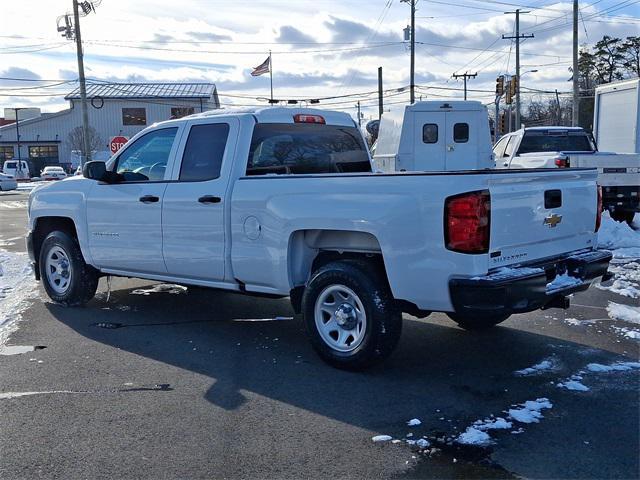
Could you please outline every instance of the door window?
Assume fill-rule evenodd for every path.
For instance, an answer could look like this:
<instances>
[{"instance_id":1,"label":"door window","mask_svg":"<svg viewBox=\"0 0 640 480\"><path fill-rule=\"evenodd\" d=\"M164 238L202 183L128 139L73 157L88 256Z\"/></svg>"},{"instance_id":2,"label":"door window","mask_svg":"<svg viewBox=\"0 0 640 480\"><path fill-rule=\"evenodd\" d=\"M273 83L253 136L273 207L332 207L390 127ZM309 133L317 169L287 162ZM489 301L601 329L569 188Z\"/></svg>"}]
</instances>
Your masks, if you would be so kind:
<instances>
[{"instance_id":1,"label":"door window","mask_svg":"<svg viewBox=\"0 0 640 480\"><path fill-rule=\"evenodd\" d=\"M115 166L116 172L122 176L122 181L133 181L137 182L144 181L163 181L167 164L175 136L177 132L178 128L166 128L153 131L139 138L125 149L118 158Z\"/></svg>"},{"instance_id":2,"label":"door window","mask_svg":"<svg viewBox=\"0 0 640 480\"><path fill-rule=\"evenodd\" d=\"M438 124L425 124L423 127L423 143L429 144L438 143Z\"/></svg>"},{"instance_id":3,"label":"door window","mask_svg":"<svg viewBox=\"0 0 640 480\"><path fill-rule=\"evenodd\" d=\"M468 123L455 123L453 130L453 138L454 142L459 143L464 143L468 142L469 138L469 127Z\"/></svg>"},{"instance_id":4,"label":"door window","mask_svg":"<svg viewBox=\"0 0 640 480\"><path fill-rule=\"evenodd\" d=\"M182 181L205 181L215 179L219 177L224 153L227 141L229 130L229 125L225 123L214 124L196 125L191 127L184 151L179 178Z\"/></svg>"}]
</instances>

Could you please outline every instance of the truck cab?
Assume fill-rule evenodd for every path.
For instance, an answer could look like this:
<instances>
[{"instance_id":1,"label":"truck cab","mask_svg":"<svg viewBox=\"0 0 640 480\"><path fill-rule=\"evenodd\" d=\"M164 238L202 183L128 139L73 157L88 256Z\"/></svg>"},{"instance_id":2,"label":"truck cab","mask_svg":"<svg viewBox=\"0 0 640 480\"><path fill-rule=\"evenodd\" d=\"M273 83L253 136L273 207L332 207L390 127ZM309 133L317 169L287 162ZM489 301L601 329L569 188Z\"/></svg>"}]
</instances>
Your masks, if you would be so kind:
<instances>
[{"instance_id":1,"label":"truck cab","mask_svg":"<svg viewBox=\"0 0 640 480\"><path fill-rule=\"evenodd\" d=\"M383 172L406 171L446 171L488 169L495 166L491 148L491 141L487 109L478 101L441 101L423 101L391 110L382 115L376 148L373 160L375 168Z\"/></svg>"}]
</instances>

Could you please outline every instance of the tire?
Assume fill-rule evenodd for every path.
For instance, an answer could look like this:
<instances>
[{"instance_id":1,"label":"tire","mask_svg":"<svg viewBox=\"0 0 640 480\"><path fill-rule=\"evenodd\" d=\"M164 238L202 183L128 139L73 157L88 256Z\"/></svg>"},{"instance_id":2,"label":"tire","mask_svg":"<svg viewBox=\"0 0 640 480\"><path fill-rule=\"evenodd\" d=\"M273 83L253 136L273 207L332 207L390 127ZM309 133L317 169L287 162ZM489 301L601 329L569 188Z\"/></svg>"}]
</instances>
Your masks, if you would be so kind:
<instances>
[{"instance_id":1,"label":"tire","mask_svg":"<svg viewBox=\"0 0 640 480\"><path fill-rule=\"evenodd\" d=\"M362 370L382 361L392 353L399 340L402 327L402 315L393 298L385 276L379 269L365 261L353 260L346 260L328 263L317 270L305 289L302 300L302 310L308 335L315 350L324 361L337 368L348 370Z\"/></svg>"},{"instance_id":2,"label":"tire","mask_svg":"<svg viewBox=\"0 0 640 480\"><path fill-rule=\"evenodd\" d=\"M487 330L507 320L511 316L508 314L497 315L493 314L479 314L471 316L461 315L454 313L448 313L447 315L463 329L471 331L478 331Z\"/></svg>"},{"instance_id":3,"label":"tire","mask_svg":"<svg viewBox=\"0 0 640 480\"><path fill-rule=\"evenodd\" d=\"M45 238L40 249L39 262L40 273L43 285L49 297L55 302L65 306L82 306L94 297L98 286L99 272L85 262L76 239L61 231L53 231Z\"/></svg>"},{"instance_id":4,"label":"tire","mask_svg":"<svg viewBox=\"0 0 640 480\"><path fill-rule=\"evenodd\" d=\"M625 222L629 224L631 224L633 221L635 214L635 212L622 211L613 211L611 214L611 218L616 221L619 222Z\"/></svg>"}]
</instances>

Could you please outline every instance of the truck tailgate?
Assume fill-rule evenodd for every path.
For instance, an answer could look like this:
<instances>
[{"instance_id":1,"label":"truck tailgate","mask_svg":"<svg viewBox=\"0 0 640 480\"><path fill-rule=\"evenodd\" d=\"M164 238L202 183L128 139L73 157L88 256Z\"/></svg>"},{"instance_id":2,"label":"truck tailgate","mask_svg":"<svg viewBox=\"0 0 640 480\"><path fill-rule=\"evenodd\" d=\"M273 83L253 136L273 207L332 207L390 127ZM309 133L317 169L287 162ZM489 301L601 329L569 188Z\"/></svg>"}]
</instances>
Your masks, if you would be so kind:
<instances>
[{"instance_id":1,"label":"truck tailgate","mask_svg":"<svg viewBox=\"0 0 640 480\"><path fill-rule=\"evenodd\" d=\"M524 170L512 171L512 175L493 175L490 180L491 214L489 269L533 262L593 247L595 243L595 227L597 204L596 169L551 169L547 170Z\"/></svg>"}]
</instances>

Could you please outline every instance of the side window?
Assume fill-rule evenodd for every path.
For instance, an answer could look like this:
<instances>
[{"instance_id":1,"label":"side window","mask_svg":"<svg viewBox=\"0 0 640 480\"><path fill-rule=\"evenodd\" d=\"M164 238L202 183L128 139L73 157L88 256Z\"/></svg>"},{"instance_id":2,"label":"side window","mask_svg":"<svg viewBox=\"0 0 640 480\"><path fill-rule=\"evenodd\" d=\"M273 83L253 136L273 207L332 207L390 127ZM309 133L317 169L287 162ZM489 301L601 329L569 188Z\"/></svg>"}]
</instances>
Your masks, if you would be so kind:
<instances>
[{"instance_id":1,"label":"side window","mask_svg":"<svg viewBox=\"0 0 640 480\"><path fill-rule=\"evenodd\" d=\"M455 123L453 130L453 138L454 142L459 143L464 143L468 142L469 138L469 127L468 123Z\"/></svg>"},{"instance_id":2,"label":"side window","mask_svg":"<svg viewBox=\"0 0 640 480\"><path fill-rule=\"evenodd\" d=\"M513 135L509 137L508 142L506 146L504 156L509 157L513 155L517 141L516 135Z\"/></svg>"},{"instance_id":3,"label":"side window","mask_svg":"<svg viewBox=\"0 0 640 480\"><path fill-rule=\"evenodd\" d=\"M429 144L438 143L438 124L425 124L423 127L423 143Z\"/></svg>"},{"instance_id":4,"label":"side window","mask_svg":"<svg viewBox=\"0 0 640 480\"><path fill-rule=\"evenodd\" d=\"M508 141L510 137L506 136L505 136L494 146L493 151L496 158L500 158L503 157L505 148Z\"/></svg>"},{"instance_id":5,"label":"side window","mask_svg":"<svg viewBox=\"0 0 640 480\"><path fill-rule=\"evenodd\" d=\"M224 153L229 132L229 125L225 123L214 124L196 125L192 126L187 140L182 160L179 179L182 181L205 181L217 178L219 177Z\"/></svg>"},{"instance_id":6,"label":"side window","mask_svg":"<svg viewBox=\"0 0 640 480\"><path fill-rule=\"evenodd\" d=\"M116 162L115 169L117 173L122 175L124 181L163 181L167 164L176 133L179 128L166 128L153 131L139 138L122 152Z\"/></svg>"}]
</instances>

